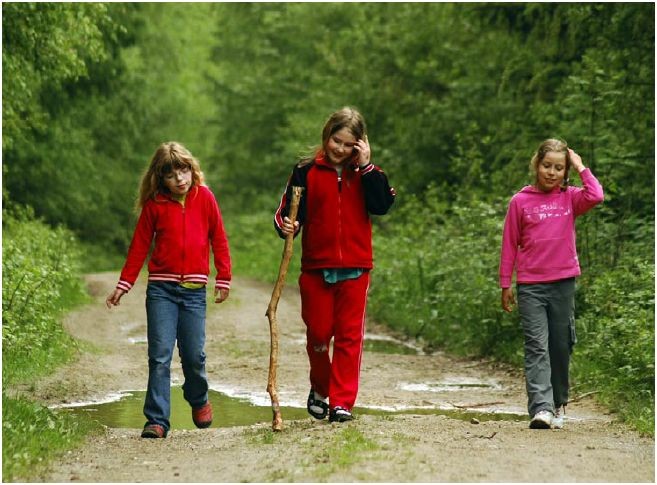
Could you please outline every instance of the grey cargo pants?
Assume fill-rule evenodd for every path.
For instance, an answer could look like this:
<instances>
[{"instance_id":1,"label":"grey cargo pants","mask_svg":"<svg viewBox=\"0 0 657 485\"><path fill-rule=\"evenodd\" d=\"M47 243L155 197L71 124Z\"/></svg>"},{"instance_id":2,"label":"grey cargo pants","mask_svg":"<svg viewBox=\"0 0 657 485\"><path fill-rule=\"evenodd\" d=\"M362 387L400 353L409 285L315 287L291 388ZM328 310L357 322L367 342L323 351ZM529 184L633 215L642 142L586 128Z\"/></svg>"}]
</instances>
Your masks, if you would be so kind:
<instances>
[{"instance_id":1,"label":"grey cargo pants","mask_svg":"<svg viewBox=\"0 0 657 485\"><path fill-rule=\"evenodd\" d=\"M533 417L539 411L546 410L554 413L555 409L568 403L569 379L569 362L573 346L576 342L574 314L575 277L550 283L532 284L517 284L518 306L525 337L525 373L529 416Z\"/></svg>"}]
</instances>

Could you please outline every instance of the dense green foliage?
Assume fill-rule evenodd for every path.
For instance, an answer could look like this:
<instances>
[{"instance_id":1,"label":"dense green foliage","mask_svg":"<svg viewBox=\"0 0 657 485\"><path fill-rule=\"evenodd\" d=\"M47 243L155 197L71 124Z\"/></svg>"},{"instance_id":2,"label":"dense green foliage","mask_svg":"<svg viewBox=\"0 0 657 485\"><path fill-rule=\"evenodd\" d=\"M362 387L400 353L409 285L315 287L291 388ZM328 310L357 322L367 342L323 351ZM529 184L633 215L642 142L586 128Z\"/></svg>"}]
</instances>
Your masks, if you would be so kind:
<instances>
[{"instance_id":1,"label":"dense green foliage","mask_svg":"<svg viewBox=\"0 0 657 485\"><path fill-rule=\"evenodd\" d=\"M580 291L581 305L584 309L577 322L581 349L577 350L574 366L578 388L585 390L593 389L598 391L603 402L646 434L654 434L654 356L645 351L654 347L654 288L655 278L654 265L647 262L634 251L628 250L613 269L588 279L584 291Z\"/></svg>"},{"instance_id":2,"label":"dense green foliage","mask_svg":"<svg viewBox=\"0 0 657 485\"><path fill-rule=\"evenodd\" d=\"M34 466L45 462L48 458L78 442L94 425L49 410L41 405L29 402L22 398L14 398L12 390L17 383L28 383L52 370L74 357L77 351L77 344L62 328L60 318L64 311L88 299L79 278L80 266L78 245L70 231L64 228L53 228L34 218L32 211L5 202L3 213L2 305L3 317L2 337L3 449L3 480L28 479L35 470Z\"/></svg>"},{"instance_id":3,"label":"dense green foliage","mask_svg":"<svg viewBox=\"0 0 657 485\"><path fill-rule=\"evenodd\" d=\"M3 359L3 387L17 380L43 375L68 358L75 349L75 344L62 328L59 318L64 310L85 299L85 293L79 278L80 268L80 256L75 239L68 229L59 228L54 229L34 218L29 210L6 209L3 214L2 305L3 322L2 333Z\"/></svg>"},{"instance_id":4,"label":"dense green foliage","mask_svg":"<svg viewBox=\"0 0 657 485\"><path fill-rule=\"evenodd\" d=\"M465 354L488 355L518 364L522 359L522 337L516 314L502 314L496 277L502 224L509 197L530 180L526 166L538 142L552 136L566 139L598 177L605 188L606 202L578 221L578 247L584 273L577 287L578 342L573 361L574 392L593 392L643 432L653 433L654 415L654 5L649 3L500 4L452 3L269 3L151 4L3 3L3 198L6 207L31 206L40 222L17 213L3 221L3 358L19 358L26 351L16 321L38 334L41 349L65 338L56 323L61 306L31 308L49 271L72 276L77 269L58 249L71 233L46 227L65 226L83 243L85 270L118 269L136 221L132 207L140 175L159 142L174 139L183 143L199 158L209 184L219 197L234 255L234 273L274 280L282 246L273 229L271 217L295 158L319 143L323 122L332 111L345 105L357 106L367 118L374 161L385 169L399 194L391 215L375 220L376 269L372 285L371 313L374 318L425 340L430 345ZM61 257L48 267L41 258ZM20 242L30 235L44 243ZM61 291L61 286L48 284L47 291ZM295 279L296 265L287 280Z\"/></svg>"},{"instance_id":5,"label":"dense green foliage","mask_svg":"<svg viewBox=\"0 0 657 485\"><path fill-rule=\"evenodd\" d=\"M384 230L377 231L376 246L377 264L372 286L371 301L374 314L391 325L403 329L405 333L423 339L428 345L445 347L463 354L491 355L517 363L522 362L522 334L516 322L499 310L500 296L496 278L504 214L500 209L502 205L479 202L466 205L452 205L448 215L446 206L433 189L426 192L423 201L414 198L392 214Z\"/></svg>"}]
</instances>

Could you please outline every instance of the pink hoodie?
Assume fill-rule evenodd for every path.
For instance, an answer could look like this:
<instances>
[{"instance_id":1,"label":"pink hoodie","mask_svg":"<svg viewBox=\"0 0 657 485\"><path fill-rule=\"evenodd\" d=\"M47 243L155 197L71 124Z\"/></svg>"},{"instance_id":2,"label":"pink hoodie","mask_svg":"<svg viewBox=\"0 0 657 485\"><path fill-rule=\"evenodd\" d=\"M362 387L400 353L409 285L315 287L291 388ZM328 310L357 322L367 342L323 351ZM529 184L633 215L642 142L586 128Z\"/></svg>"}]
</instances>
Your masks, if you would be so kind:
<instances>
[{"instance_id":1,"label":"pink hoodie","mask_svg":"<svg viewBox=\"0 0 657 485\"><path fill-rule=\"evenodd\" d=\"M527 186L513 196L510 202L505 221L499 270L499 283L501 288L511 287L513 271L515 266L517 283L541 283L550 282L581 275L575 241L575 218L585 213L604 199L602 186L588 168L579 173L583 184L582 188L569 186L565 192L558 186L548 194L532 186Z\"/></svg>"}]
</instances>

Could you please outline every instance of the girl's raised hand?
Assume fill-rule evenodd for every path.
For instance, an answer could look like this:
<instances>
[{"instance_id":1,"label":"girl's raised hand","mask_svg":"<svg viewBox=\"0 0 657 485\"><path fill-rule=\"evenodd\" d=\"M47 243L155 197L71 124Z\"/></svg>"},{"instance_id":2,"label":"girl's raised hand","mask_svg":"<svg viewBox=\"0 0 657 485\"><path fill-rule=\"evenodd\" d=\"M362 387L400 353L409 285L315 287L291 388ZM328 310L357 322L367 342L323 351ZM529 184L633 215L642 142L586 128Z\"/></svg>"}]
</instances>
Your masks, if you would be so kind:
<instances>
[{"instance_id":1,"label":"girl's raised hand","mask_svg":"<svg viewBox=\"0 0 657 485\"><path fill-rule=\"evenodd\" d=\"M370 163L370 147L367 135L365 135L364 139L359 139L354 146L358 153L357 161L359 166L362 168L363 167Z\"/></svg>"},{"instance_id":2,"label":"girl's raised hand","mask_svg":"<svg viewBox=\"0 0 657 485\"><path fill-rule=\"evenodd\" d=\"M217 288L215 287L214 293L215 299L215 303L221 303L227 299L229 295L229 289L225 288Z\"/></svg>"},{"instance_id":3,"label":"girl's raised hand","mask_svg":"<svg viewBox=\"0 0 657 485\"><path fill-rule=\"evenodd\" d=\"M584 165L580 156L573 150L569 148L568 147L569 157L573 167L578 171L578 173L585 169Z\"/></svg>"}]
</instances>

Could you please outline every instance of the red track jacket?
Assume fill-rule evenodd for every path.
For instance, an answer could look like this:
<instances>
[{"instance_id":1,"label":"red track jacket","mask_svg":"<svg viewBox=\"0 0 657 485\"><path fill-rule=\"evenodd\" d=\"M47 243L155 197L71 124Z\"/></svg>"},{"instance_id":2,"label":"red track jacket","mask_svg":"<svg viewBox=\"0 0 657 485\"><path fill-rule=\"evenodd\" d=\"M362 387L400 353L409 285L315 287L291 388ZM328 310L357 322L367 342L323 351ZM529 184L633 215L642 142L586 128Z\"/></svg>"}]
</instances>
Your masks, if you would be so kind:
<instances>
[{"instance_id":1,"label":"red track jacket","mask_svg":"<svg viewBox=\"0 0 657 485\"><path fill-rule=\"evenodd\" d=\"M293 170L274 218L275 227L281 237L285 238L280 229L283 223L283 218L288 215L291 198L292 186L300 186L304 188L298 212L297 219L303 227L302 244L302 271L331 268L356 268L369 269L373 267L371 222L369 214L382 215L386 213L394 202L395 190L389 186L387 177L381 169L372 164L359 168L355 166L346 166L340 178L335 169L320 155L311 161L299 163Z\"/></svg>"},{"instance_id":2,"label":"red track jacket","mask_svg":"<svg viewBox=\"0 0 657 485\"><path fill-rule=\"evenodd\" d=\"M188 192L184 206L166 195L158 194L155 200L148 200L142 209L117 287L129 292L137 278L150 249L154 238L156 242L148 264L149 281L193 282L207 284L209 271L209 251L211 245L214 258L214 264L217 271L215 287L220 288L230 288L231 264L228 244L219 207L213 194L207 186L195 186Z\"/></svg>"}]
</instances>

